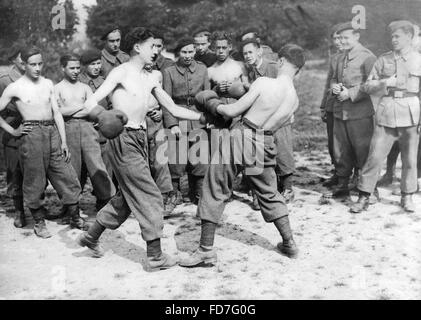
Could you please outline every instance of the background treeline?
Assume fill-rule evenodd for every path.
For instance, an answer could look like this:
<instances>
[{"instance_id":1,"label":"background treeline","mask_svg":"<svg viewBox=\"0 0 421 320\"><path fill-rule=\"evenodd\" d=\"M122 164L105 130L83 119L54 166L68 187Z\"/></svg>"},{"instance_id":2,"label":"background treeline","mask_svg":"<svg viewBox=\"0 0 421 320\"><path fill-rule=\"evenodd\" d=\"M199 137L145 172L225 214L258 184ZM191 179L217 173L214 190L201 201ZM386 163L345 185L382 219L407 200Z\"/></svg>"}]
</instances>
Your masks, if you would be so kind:
<instances>
[{"instance_id":1,"label":"background treeline","mask_svg":"<svg viewBox=\"0 0 421 320\"><path fill-rule=\"evenodd\" d=\"M170 51L178 38L188 35L200 28L205 27L211 30L225 30L232 33L235 39L242 31L250 27L256 27L262 34L265 42L276 50L288 42L295 42L309 50L312 57L321 57L327 55L329 43L328 38L329 27L336 23L352 19L352 7L360 3L366 7L367 31L363 33L363 41L374 53L379 54L388 49L385 28L390 21L397 18L407 18L421 24L421 0L237 0L97 0L97 5L88 8L87 33L89 43L85 45L101 48L100 35L111 26L117 24L125 31L132 26L142 25L161 32L167 37L167 47ZM54 31L51 26L52 15L51 10L53 6L64 1L55 0L0 0L0 64L7 64L6 54L12 45L31 43L38 45L44 50L46 62L45 75L57 80L58 57L64 52L75 49L81 43L73 43L72 39L78 20L72 1L65 0L66 14L66 29Z\"/></svg>"}]
</instances>

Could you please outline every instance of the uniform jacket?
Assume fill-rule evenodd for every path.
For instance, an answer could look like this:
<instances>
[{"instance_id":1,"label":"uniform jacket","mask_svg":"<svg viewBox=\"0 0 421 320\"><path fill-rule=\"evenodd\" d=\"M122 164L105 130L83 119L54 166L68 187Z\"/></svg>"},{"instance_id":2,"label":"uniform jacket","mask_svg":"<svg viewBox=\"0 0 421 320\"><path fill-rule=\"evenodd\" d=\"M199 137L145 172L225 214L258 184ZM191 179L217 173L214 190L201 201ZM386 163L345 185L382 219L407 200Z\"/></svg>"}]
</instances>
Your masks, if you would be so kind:
<instances>
[{"instance_id":1,"label":"uniform jacket","mask_svg":"<svg viewBox=\"0 0 421 320\"><path fill-rule=\"evenodd\" d=\"M130 56L124 52L120 50L116 56L115 56L110 53L104 48L101 52L101 64L102 62L101 75L105 78L106 78L113 68L130 60Z\"/></svg>"},{"instance_id":2,"label":"uniform jacket","mask_svg":"<svg viewBox=\"0 0 421 320\"><path fill-rule=\"evenodd\" d=\"M85 73L81 73L79 76L79 81L83 83L88 85L94 93L102 84L105 80L103 76L102 75L98 75L98 77L94 78L92 78L88 75ZM110 109L111 108L111 104L108 97L99 102L99 106L100 105L106 109Z\"/></svg>"},{"instance_id":3,"label":"uniform jacket","mask_svg":"<svg viewBox=\"0 0 421 320\"><path fill-rule=\"evenodd\" d=\"M208 49L203 55L198 55L200 54L196 53L195 58L196 61L199 61L203 63L208 67L212 66L216 61L217 60L216 55L215 53Z\"/></svg>"},{"instance_id":4,"label":"uniform jacket","mask_svg":"<svg viewBox=\"0 0 421 320\"><path fill-rule=\"evenodd\" d=\"M404 127L418 125L420 118L420 103L419 99L421 68L421 54L412 49L407 52L399 56L392 51L386 53L380 56L375 63L373 68L365 85L366 91L374 94L379 92L382 96L376 111L376 120L378 125L395 128L396 127ZM392 95L387 95L390 89L395 89L402 90L407 93L411 93L416 95L410 97L396 98ZM379 80L391 77L396 74L397 78L397 83L395 88L387 88L384 82Z\"/></svg>"},{"instance_id":5,"label":"uniform jacket","mask_svg":"<svg viewBox=\"0 0 421 320\"><path fill-rule=\"evenodd\" d=\"M248 79L250 83L254 82L257 78L262 77L276 78L278 75L278 63L273 61L270 61L264 58L263 57L261 65L259 66L249 66L247 67L248 73Z\"/></svg>"},{"instance_id":6,"label":"uniform jacket","mask_svg":"<svg viewBox=\"0 0 421 320\"><path fill-rule=\"evenodd\" d=\"M5 109L1 111L1 115L9 125L16 129L20 124L22 120L21 116L15 104L10 102ZM19 79L22 75L18 70L16 66L12 65L4 74L0 74L0 96L2 95L7 86ZM6 132L4 132L2 139L2 143L7 146L16 147L18 146L17 141L13 136Z\"/></svg>"},{"instance_id":7,"label":"uniform jacket","mask_svg":"<svg viewBox=\"0 0 421 320\"><path fill-rule=\"evenodd\" d=\"M324 110L327 112L333 112L333 106L335 101L335 97L332 93L330 89L330 86L335 67L336 67L338 60L338 59L341 55L341 53L339 52L331 56L329 63L329 69L328 73L324 92L323 97L321 104L320 109Z\"/></svg>"},{"instance_id":8,"label":"uniform jacket","mask_svg":"<svg viewBox=\"0 0 421 320\"><path fill-rule=\"evenodd\" d=\"M375 62L376 58L372 52L358 43L354 48L341 54L338 58L338 60L332 76L332 83L342 83L349 91L350 98L345 101L341 102L339 100L335 99L333 106L334 110L334 117L344 120L353 120L371 117L374 113L374 109L370 97L364 90L364 84L368 77Z\"/></svg>"},{"instance_id":9,"label":"uniform jacket","mask_svg":"<svg viewBox=\"0 0 421 320\"><path fill-rule=\"evenodd\" d=\"M200 62L193 61L191 65L187 67L183 66L180 61L174 64L174 65L163 70L163 88L172 98L176 104L197 112L194 96L201 91L211 89L206 66ZM179 120L174 117L164 108L163 111L164 127L169 128L179 124ZM205 127L198 121L187 121L187 131L198 128ZM183 125L179 127L182 129Z\"/></svg>"},{"instance_id":10,"label":"uniform jacket","mask_svg":"<svg viewBox=\"0 0 421 320\"><path fill-rule=\"evenodd\" d=\"M161 53L157 58L155 62L153 67L155 70L162 71L168 67L174 65L175 63L174 61L166 57L164 57Z\"/></svg>"}]
</instances>

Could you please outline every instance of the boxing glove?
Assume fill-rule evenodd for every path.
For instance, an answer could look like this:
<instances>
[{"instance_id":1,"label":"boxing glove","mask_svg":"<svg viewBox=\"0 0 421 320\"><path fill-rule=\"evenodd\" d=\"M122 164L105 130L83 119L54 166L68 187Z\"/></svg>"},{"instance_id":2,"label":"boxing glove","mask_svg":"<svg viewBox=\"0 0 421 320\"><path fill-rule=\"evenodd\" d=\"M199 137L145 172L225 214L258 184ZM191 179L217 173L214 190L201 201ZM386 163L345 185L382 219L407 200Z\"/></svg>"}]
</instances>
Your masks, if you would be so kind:
<instances>
[{"instance_id":1,"label":"boxing glove","mask_svg":"<svg viewBox=\"0 0 421 320\"><path fill-rule=\"evenodd\" d=\"M242 96L246 93L245 89L241 81L239 80L237 80L233 82L228 89L228 94L233 98L239 99Z\"/></svg>"},{"instance_id":2,"label":"boxing glove","mask_svg":"<svg viewBox=\"0 0 421 320\"><path fill-rule=\"evenodd\" d=\"M98 105L94 108L93 108L89 114L90 119L91 119L95 122L97 122L99 131L108 139L113 139L119 135L124 129L124 125L127 123L128 119L125 113L119 110L112 109L110 110L106 110L102 107Z\"/></svg>"},{"instance_id":3,"label":"boxing glove","mask_svg":"<svg viewBox=\"0 0 421 320\"><path fill-rule=\"evenodd\" d=\"M210 90L205 90L200 92L195 96L196 102L196 107L199 111L204 112L208 112L215 116L219 115L216 110L218 105L223 104L216 93L214 91Z\"/></svg>"}]
</instances>

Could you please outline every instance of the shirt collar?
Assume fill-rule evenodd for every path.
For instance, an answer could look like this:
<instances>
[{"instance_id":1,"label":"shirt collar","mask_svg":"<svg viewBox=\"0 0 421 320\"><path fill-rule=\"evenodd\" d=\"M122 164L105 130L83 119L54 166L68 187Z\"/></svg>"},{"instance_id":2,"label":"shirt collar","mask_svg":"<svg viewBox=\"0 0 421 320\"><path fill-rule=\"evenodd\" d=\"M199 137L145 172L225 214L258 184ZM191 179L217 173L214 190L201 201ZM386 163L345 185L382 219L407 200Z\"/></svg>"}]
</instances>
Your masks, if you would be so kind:
<instances>
[{"instance_id":1,"label":"shirt collar","mask_svg":"<svg viewBox=\"0 0 421 320\"><path fill-rule=\"evenodd\" d=\"M265 72L267 68L268 63L267 62L265 59L262 59L260 63L255 67L256 70L261 76L266 73Z\"/></svg>"},{"instance_id":2,"label":"shirt collar","mask_svg":"<svg viewBox=\"0 0 421 320\"><path fill-rule=\"evenodd\" d=\"M123 62L122 56L125 54L120 50L119 51L115 56L110 53L104 48L102 51L102 55L106 60L112 64L115 64L117 59L120 63L124 63Z\"/></svg>"},{"instance_id":3,"label":"shirt collar","mask_svg":"<svg viewBox=\"0 0 421 320\"><path fill-rule=\"evenodd\" d=\"M9 76L13 82L14 82L19 79L19 78L23 76L22 75L19 71L15 65L13 65L9 70Z\"/></svg>"},{"instance_id":4,"label":"shirt collar","mask_svg":"<svg viewBox=\"0 0 421 320\"><path fill-rule=\"evenodd\" d=\"M179 59L176 64L176 67L179 72L184 75L185 71L188 70L192 73L194 73L196 69L196 65L197 65L196 61L193 61L190 66L187 67L183 65L180 61Z\"/></svg>"},{"instance_id":5,"label":"shirt collar","mask_svg":"<svg viewBox=\"0 0 421 320\"><path fill-rule=\"evenodd\" d=\"M79 75L79 79L81 82L85 82L89 84L91 83L93 84L95 88L99 88L99 87L104 81L104 79L99 75L95 78L90 77L87 73L84 72Z\"/></svg>"},{"instance_id":6,"label":"shirt collar","mask_svg":"<svg viewBox=\"0 0 421 320\"><path fill-rule=\"evenodd\" d=\"M396 61L397 60L401 58L405 61L407 61L410 56L410 54L411 54L413 50L410 48L408 48L408 49L402 52L401 51L398 55L395 51L394 53L394 57Z\"/></svg>"},{"instance_id":7,"label":"shirt collar","mask_svg":"<svg viewBox=\"0 0 421 320\"><path fill-rule=\"evenodd\" d=\"M357 43L352 49L348 51L347 56L348 54L348 59L350 60L354 59L361 50L364 47L359 43Z\"/></svg>"}]
</instances>

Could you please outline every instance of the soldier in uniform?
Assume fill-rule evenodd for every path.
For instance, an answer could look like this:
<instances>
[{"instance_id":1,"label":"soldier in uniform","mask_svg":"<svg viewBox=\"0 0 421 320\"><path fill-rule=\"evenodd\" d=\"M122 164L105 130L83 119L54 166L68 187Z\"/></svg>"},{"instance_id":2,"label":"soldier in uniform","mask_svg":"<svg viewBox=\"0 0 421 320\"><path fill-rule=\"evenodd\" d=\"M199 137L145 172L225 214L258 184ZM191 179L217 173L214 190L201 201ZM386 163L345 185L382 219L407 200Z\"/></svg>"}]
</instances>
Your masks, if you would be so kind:
<instances>
[{"instance_id":1,"label":"soldier in uniform","mask_svg":"<svg viewBox=\"0 0 421 320\"><path fill-rule=\"evenodd\" d=\"M328 144L328 148L331 159L332 164L334 165L335 171L332 177L330 177L327 181L323 183L324 186L329 187L336 185L338 181L338 178L336 174L336 169L334 153L333 144L333 124L334 120L333 109L333 105L335 101L335 97L330 89L330 86L334 70L337 64L338 59L341 55L342 47L339 33L337 32L340 25L339 23L332 28L331 34L331 38L336 51L330 58L329 65L329 69L325 88L323 97L320 108L322 121L326 123L327 130Z\"/></svg>"},{"instance_id":2,"label":"soldier in uniform","mask_svg":"<svg viewBox=\"0 0 421 320\"><path fill-rule=\"evenodd\" d=\"M351 207L351 212L358 213L368 208L369 204L368 198L375 188L382 164L394 142L398 141L401 152L402 166L401 189L401 205L406 212L415 212L415 207L411 195L417 191L417 154L419 139L420 113L420 102L419 98L421 70L421 55L410 45L415 34L412 22L401 20L390 23L389 28L393 50L382 55L376 61L365 86L365 90L370 93L381 93L382 97L376 111L376 125L367 161L362 169L358 185L359 195L358 202Z\"/></svg>"},{"instance_id":3,"label":"soldier in uniform","mask_svg":"<svg viewBox=\"0 0 421 320\"><path fill-rule=\"evenodd\" d=\"M331 84L332 93L336 96L333 107L334 113L334 121L333 130L334 142L333 142L336 167L336 173L338 177L338 184L334 189L332 193L333 197L349 196L349 182L354 166L361 169L367 158L374 125L373 121L374 109L369 95L362 90L365 82L372 68L376 58L372 52L359 43L360 34L358 30L353 29L352 23L342 23L338 28L337 32L340 34L342 47L344 51L338 59L336 66L333 73Z\"/></svg>"},{"instance_id":4,"label":"soldier in uniform","mask_svg":"<svg viewBox=\"0 0 421 320\"><path fill-rule=\"evenodd\" d=\"M4 147L4 153L6 168L7 193L13 200L15 210L14 227L21 228L26 225L24 209L23 194L22 190L23 178L22 172L20 167L19 158L18 145L19 139L6 132L3 132L2 143ZM20 55L20 48L12 48L9 60L13 65L4 73L0 75L0 96L9 84L19 79L25 72L25 67ZM22 119L14 103L9 103L6 108L0 114L6 121L10 125L14 128L17 128L20 124Z\"/></svg>"},{"instance_id":5,"label":"soldier in uniform","mask_svg":"<svg viewBox=\"0 0 421 320\"><path fill-rule=\"evenodd\" d=\"M257 30L253 28L251 28L246 30L241 34L240 39L242 43L248 39L256 39L256 41L260 44L262 51L264 59L265 58L270 61L277 61L278 58L276 53L274 53L271 47L267 45L262 43L261 39Z\"/></svg>"},{"instance_id":6,"label":"soldier in uniform","mask_svg":"<svg viewBox=\"0 0 421 320\"><path fill-rule=\"evenodd\" d=\"M101 51L94 49L90 49L92 50L87 50L82 53L80 61L82 65L83 70L79 76L79 81L88 85L91 89L93 93L98 89L106 79L100 74L102 68L101 57ZM113 178L113 182L115 186L117 186L117 182L113 173L111 163L109 157L109 151L107 147L107 140L99 131L99 141L101 148L101 152L102 158L106 168L108 175ZM107 110L112 108L111 102L109 97L105 98L98 103ZM84 185L83 181L86 180L87 174L86 168L84 168L82 174L82 180L81 184Z\"/></svg>"},{"instance_id":7,"label":"soldier in uniform","mask_svg":"<svg viewBox=\"0 0 421 320\"><path fill-rule=\"evenodd\" d=\"M121 38L122 34L120 29L117 27L113 27L107 31L101 38L105 43L103 50L101 52L101 74L105 79L113 68L129 60L129 55L121 50L120 51Z\"/></svg>"},{"instance_id":8,"label":"soldier in uniform","mask_svg":"<svg viewBox=\"0 0 421 320\"><path fill-rule=\"evenodd\" d=\"M165 40L163 35L159 33L154 32L155 37L154 40L154 44L157 49L157 53L154 59L153 69L157 70L162 72L165 69L170 66L174 65L174 61L173 60L162 55L162 51L164 50L165 44Z\"/></svg>"},{"instance_id":9,"label":"soldier in uniform","mask_svg":"<svg viewBox=\"0 0 421 320\"><path fill-rule=\"evenodd\" d=\"M216 61L216 56L214 52L210 49L210 38L211 34L208 30L204 29L205 30L199 30L194 34L195 50L196 48L195 60L204 63L207 67L211 67Z\"/></svg>"},{"instance_id":10,"label":"soldier in uniform","mask_svg":"<svg viewBox=\"0 0 421 320\"><path fill-rule=\"evenodd\" d=\"M158 141L157 136L160 131L164 128L163 123L163 114L162 109L155 97L151 94L149 97L148 106L149 110L146 115L146 121L148 144L149 165L150 165L151 174L163 197L164 209L164 217L170 216L175 207L175 202L173 200L174 193L173 191L171 175L168 163L164 163L157 158L157 152L162 144L162 141ZM145 70L153 74L155 78L159 79L159 83L162 85L162 72L153 69L152 65L146 65Z\"/></svg>"},{"instance_id":11,"label":"soldier in uniform","mask_svg":"<svg viewBox=\"0 0 421 320\"><path fill-rule=\"evenodd\" d=\"M278 151L276 159L277 165L275 169L277 176L278 190L287 202L293 201L294 197L294 193L292 187L292 180L295 169L295 164L293 152L292 130L291 126L293 122L293 116L286 123L274 132L274 139ZM274 61L270 61L263 57L263 51L259 42L255 38L251 38L242 43L242 48L243 54L248 71L248 79L251 84L258 78L263 77L276 78L278 74L278 63ZM257 203L257 198L254 194L253 199L253 206L255 207Z\"/></svg>"},{"instance_id":12,"label":"soldier in uniform","mask_svg":"<svg viewBox=\"0 0 421 320\"><path fill-rule=\"evenodd\" d=\"M192 156L189 153L190 146L198 139L201 141L207 140L206 131L202 130L206 127L197 121L183 120L179 120L173 116L165 108L163 111L164 123L165 128L171 129L172 136L169 138L168 155L173 156L180 157L180 159L174 159L170 160L169 164L172 180L173 190L175 194L170 201L180 204L181 196L180 180L187 170L189 181L190 199L196 204L201 192L203 178L206 172L207 164L203 163L191 164L188 159ZM163 89L171 96L175 103L185 108L192 110L197 111L195 104L195 96L199 91L210 89L210 84L208 78L208 73L205 65L194 60L195 51L193 38L186 38L179 41L176 48L176 54L179 54L179 58L176 64L163 70ZM181 135L188 135L190 140L187 145L181 143ZM183 157L182 154L187 155L187 163L180 163ZM189 137L197 137L193 142Z\"/></svg>"}]
</instances>

